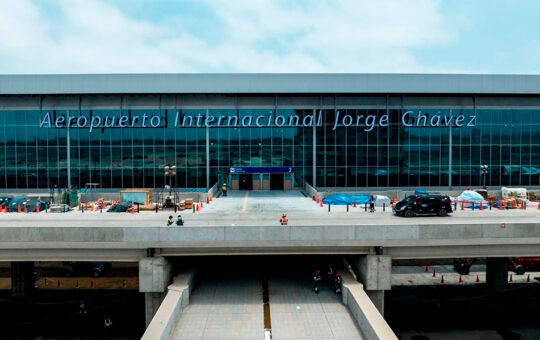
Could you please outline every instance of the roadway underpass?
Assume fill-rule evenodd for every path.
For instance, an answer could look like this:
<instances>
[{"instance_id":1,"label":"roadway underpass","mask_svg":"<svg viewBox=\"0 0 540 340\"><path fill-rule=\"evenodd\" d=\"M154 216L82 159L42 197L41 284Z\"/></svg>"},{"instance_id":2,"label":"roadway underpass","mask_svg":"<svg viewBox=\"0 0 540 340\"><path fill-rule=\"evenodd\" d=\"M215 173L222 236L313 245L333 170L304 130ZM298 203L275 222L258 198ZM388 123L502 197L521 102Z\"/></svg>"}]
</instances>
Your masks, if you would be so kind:
<instances>
[{"instance_id":1,"label":"roadway underpass","mask_svg":"<svg viewBox=\"0 0 540 340\"><path fill-rule=\"evenodd\" d=\"M341 301L341 295L334 293L331 283L325 282L320 284L320 293L315 293L311 269L315 263L296 261L287 261L280 264L268 265L267 260L261 258L260 262L250 261L252 265L245 267L239 264L222 265L218 267L206 268L197 274L197 282L190 299L190 303L183 312L170 339L265 339L265 330L274 339L363 339L355 321ZM268 294L268 308L264 309L264 295Z\"/></svg>"}]
</instances>

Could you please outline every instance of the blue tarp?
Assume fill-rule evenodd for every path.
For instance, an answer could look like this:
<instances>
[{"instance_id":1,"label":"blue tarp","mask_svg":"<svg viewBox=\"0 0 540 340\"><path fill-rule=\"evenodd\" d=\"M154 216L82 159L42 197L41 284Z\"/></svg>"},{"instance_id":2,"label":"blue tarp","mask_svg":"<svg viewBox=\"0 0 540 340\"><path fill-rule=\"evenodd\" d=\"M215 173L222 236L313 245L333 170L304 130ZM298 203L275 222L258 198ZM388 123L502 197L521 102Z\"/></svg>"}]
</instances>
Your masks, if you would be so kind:
<instances>
[{"instance_id":1,"label":"blue tarp","mask_svg":"<svg viewBox=\"0 0 540 340\"><path fill-rule=\"evenodd\" d=\"M429 193L425 190L421 189L416 189L415 191L415 195L420 195L427 194Z\"/></svg>"},{"instance_id":2,"label":"blue tarp","mask_svg":"<svg viewBox=\"0 0 540 340\"><path fill-rule=\"evenodd\" d=\"M334 195L330 195L323 199L323 203L325 204L338 205L342 205L353 204L356 200L356 204L369 204L370 198L370 196L361 195L332 194Z\"/></svg>"}]
</instances>

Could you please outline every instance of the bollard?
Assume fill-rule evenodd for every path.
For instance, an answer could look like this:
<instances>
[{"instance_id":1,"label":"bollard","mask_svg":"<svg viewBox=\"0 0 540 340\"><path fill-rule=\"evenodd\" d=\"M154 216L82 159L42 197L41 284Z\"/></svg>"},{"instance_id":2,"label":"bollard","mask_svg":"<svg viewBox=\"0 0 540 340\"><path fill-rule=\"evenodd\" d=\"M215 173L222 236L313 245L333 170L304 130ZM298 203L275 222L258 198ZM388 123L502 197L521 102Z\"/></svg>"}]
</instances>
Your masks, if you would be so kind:
<instances>
[{"instance_id":1,"label":"bollard","mask_svg":"<svg viewBox=\"0 0 540 340\"><path fill-rule=\"evenodd\" d=\"M489 209L491 212L492 208L492 202L489 202Z\"/></svg>"},{"instance_id":2,"label":"bollard","mask_svg":"<svg viewBox=\"0 0 540 340\"><path fill-rule=\"evenodd\" d=\"M385 212L385 204L383 201L383 212Z\"/></svg>"},{"instance_id":3,"label":"bollard","mask_svg":"<svg viewBox=\"0 0 540 340\"><path fill-rule=\"evenodd\" d=\"M331 210L331 204L328 204L328 212L332 211Z\"/></svg>"},{"instance_id":4,"label":"bollard","mask_svg":"<svg viewBox=\"0 0 540 340\"><path fill-rule=\"evenodd\" d=\"M83 204L81 208L81 213L84 213L85 207Z\"/></svg>"},{"instance_id":5,"label":"bollard","mask_svg":"<svg viewBox=\"0 0 540 340\"><path fill-rule=\"evenodd\" d=\"M193 205L193 213L195 213L195 208L196 210L194 203Z\"/></svg>"},{"instance_id":6,"label":"bollard","mask_svg":"<svg viewBox=\"0 0 540 340\"><path fill-rule=\"evenodd\" d=\"M158 209L159 209L157 204L156 202L155 208L155 212L158 213Z\"/></svg>"},{"instance_id":7,"label":"bollard","mask_svg":"<svg viewBox=\"0 0 540 340\"><path fill-rule=\"evenodd\" d=\"M524 202L524 210L526 210L527 206L527 202L526 201L522 201Z\"/></svg>"},{"instance_id":8,"label":"bollard","mask_svg":"<svg viewBox=\"0 0 540 340\"><path fill-rule=\"evenodd\" d=\"M347 204L347 212L349 212L349 204Z\"/></svg>"},{"instance_id":9,"label":"bollard","mask_svg":"<svg viewBox=\"0 0 540 340\"><path fill-rule=\"evenodd\" d=\"M367 212L367 204L365 204L365 212Z\"/></svg>"},{"instance_id":10,"label":"bollard","mask_svg":"<svg viewBox=\"0 0 540 340\"><path fill-rule=\"evenodd\" d=\"M177 213L177 206L175 203L174 208L174 212Z\"/></svg>"},{"instance_id":11,"label":"bollard","mask_svg":"<svg viewBox=\"0 0 540 340\"><path fill-rule=\"evenodd\" d=\"M63 208L63 213L67 212L66 211L66 206L64 203Z\"/></svg>"},{"instance_id":12,"label":"bollard","mask_svg":"<svg viewBox=\"0 0 540 340\"><path fill-rule=\"evenodd\" d=\"M464 201L461 201L461 210L464 210Z\"/></svg>"},{"instance_id":13,"label":"bollard","mask_svg":"<svg viewBox=\"0 0 540 340\"><path fill-rule=\"evenodd\" d=\"M506 205L506 208L507 210L511 208L510 207L509 200Z\"/></svg>"},{"instance_id":14,"label":"bollard","mask_svg":"<svg viewBox=\"0 0 540 340\"><path fill-rule=\"evenodd\" d=\"M102 212L102 208L104 207L100 204L99 206L100 212L101 214Z\"/></svg>"},{"instance_id":15,"label":"bollard","mask_svg":"<svg viewBox=\"0 0 540 340\"><path fill-rule=\"evenodd\" d=\"M137 206L137 213L140 213L140 203L138 203Z\"/></svg>"},{"instance_id":16,"label":"bollard","mask_svg":"<svg viewBox=\"0 0 540 340\"><path fill-rule=\"evenodd\" d=\"M457 201L455 201L454 204L454 211L457 211Z\"/></svg>"},{"instance_id":17,"label":"bollard","mask_svg":"<svg viewBox=\"0 0 540 340\"><path fill-rule=\"evenodd\" d=\"M475 207L474 202L471 202L471 210L474 211L475 209Z\"/></svg>"}]
</instances>

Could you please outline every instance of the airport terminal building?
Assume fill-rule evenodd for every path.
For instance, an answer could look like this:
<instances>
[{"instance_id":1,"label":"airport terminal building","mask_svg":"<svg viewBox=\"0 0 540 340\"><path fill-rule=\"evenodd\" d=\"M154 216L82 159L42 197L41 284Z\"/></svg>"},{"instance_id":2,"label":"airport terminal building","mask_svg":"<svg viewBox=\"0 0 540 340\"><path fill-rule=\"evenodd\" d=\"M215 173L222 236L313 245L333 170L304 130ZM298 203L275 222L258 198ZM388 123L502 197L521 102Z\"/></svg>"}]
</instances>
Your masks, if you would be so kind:
<instances>
[{"instance_id":1,"label":"airport terminal building","mask_svg":"<svg viewBox=\"0 0 540 340\"><path fill-rule=\"evenodd\" d=\"M0 189L41 189L72 186L82 188L93 182L98 188L162 187L170 183L177 188L207 188L217 183L227 182L233 189L260 190L301 188L306 182L319 188L397 188L487 186L540 186L540 76L516 75L358 74L123 74L116 75L0 75ZM176 175L166 177L164 167L176 165Z\"/></svg>"}]
</instances>

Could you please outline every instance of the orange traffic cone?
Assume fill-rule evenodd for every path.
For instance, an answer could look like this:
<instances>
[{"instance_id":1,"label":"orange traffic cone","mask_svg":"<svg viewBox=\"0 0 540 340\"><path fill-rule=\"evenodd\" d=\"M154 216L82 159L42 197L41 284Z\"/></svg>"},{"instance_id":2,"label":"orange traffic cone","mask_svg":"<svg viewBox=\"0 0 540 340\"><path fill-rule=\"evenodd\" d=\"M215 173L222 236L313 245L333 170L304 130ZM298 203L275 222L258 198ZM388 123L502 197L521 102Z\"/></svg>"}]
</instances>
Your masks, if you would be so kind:
<instances>
[{"instance_id":1,"label":"orange traffic cone","mask_svg":"<svg viewBox=\"0 0 540 340\"><path fill-rule=\"evenodd\" d=\"M426 264L425 268L425 272L429 272L429 268Z\"/></svg>"},{"instance_id":2,"label":"orange traffic cone","mask_svg":"<svg viewBox=\"0 0 540 340\"><path fill-rule=\"evenodd\" d=\"M210 201L213 201L213 196L211 193L210 197Z\"/></svg>"},{"instance_id":3,"label":"orange traffic cone","mask_svg":"<svg viewBox=\"0 0 540 340\"><path fill-rule=\"evenodd\" d=\"M79 200L78 205L79 210L81 210L81 203Z\"/></svg>"},{"instance_id":4,"label":"orange traffic cone","mask_svg":"<svg viewBox=\"0 0 540 340\"><path fill-rule=\"evenodd\" d=\"M207 205L208 204L210 203L209 196L207 196L206 201Z\"/></svg>"},{"instance_id":5,"label":"orange traffic cone","mask_svg":"<svg viewBox=\"0 0 540 340\"><path fill-rule=\"evenodd\" d=\"M510 283L513 282L513 274L510 274L510 278L509 281Z\"/></svg>"},{"instance_id":6,"label":"orange traffic cone","mask_svg":"<svg viewBox=\"0 0 540 340\"><path fill-rule=\"evenodd\" d=\"M90 211L94 211L94 204L90 204Z\"/></svg>"},{"instance_id":7,"label":"orange traffic cone","mask_svg":"<svg viewBox=\"0 0 540 340\"><path fill-rule=\"evenodd\" d=\"M321 208L322 206L323 208L323 203L321 199L319 202Z\"/></svg>"},{"instance_id":8,"label":"orange traffic cone","mask_svg":"<svg viewBox=\"0 0 540 340\"><path fill-rule=\"evenodd\" d=\"M26 203L24 205L24 213L28 213L28 211Z\"/></svg>"},{"instance_id":9,"label":"orange traffic cone","mask_svg":"<svg viewBox=\"0 0 540 340\"><path fill-rule=\"evenodd\" d=\"M463 283L463 281L461 276L460 274L458 283L461 283L459 284Z\"/></svg>"},{"instance_id":10,"label":"orange traffic cone","mask_svg":"<svg viewBox=\"0 0 540 340\"><path fill-rule=\"evenodd\" d=\"M18 206L18 213L21 213L21 207L19 203Z\"/></svg>"},{"instance_id":11,"label":"orange traffic cone","mask_svg":"<svg viewBox=\"0 0 540 340\"><path fill-rule=\"evenodd\" d=\"M476 277L476 283L480 283L479 276L478 274Z\"/></svg>"},{"instance_id":12,"label":"orange traffic cone","mask_svg":"<svg viewBox=\"0 0 540 340\"><path fill-rule=\"evenodd\" d=\"M39 203L37 204L36 205L36 213L39 213L40 211L39 207Z\"/></svg>"},{"instance_id":13,"label":"orange traffic cone","mask_svg":"<svg viewBox=\"0 0 540 340\"><path fill-rule=\"evenodd\" d=\"M436 271L434 268L433 271L432 277L436 277Z\"/></svg>"},{"instance_id":14,"label":"orange traffic cone","mask_svg":"<svg viewBox=\"0 0 540 340\"><path fill-rule=\"evenodd\" d=\"M313 193L312 197L312 201L316 201L315 195Z\"/></svg>"},{"instance_id":15,"label":"orange traffic cone","mask_svg":"<svg viewBox=\"0 0 540 340\"><path fill-rule=\"evenodd\" d=\"M540 203L538 203L537 208L539 211L540 209Z\"/></svg>"},{"instance_id":16,"label":"orange traffic cone","mask_svg":"<svg viewBox=\"0 0 540 340\"><path fill-rule=\"evenodd\" d=\"M131 213L134 214L135 212L135 207L133 203L131 206Z\"/></svg>"},{"instance_id":17,"label":"orange traffic cone","mask_svg":"<svg viewBox=\"0 0 540 340\"><path fill-rule=\"evenodd\" d=\"M355 198L353 202L353 207L357 207L357 204Z\"/></svg>"},{"instance_id":18,"label":"orange traffic cone","mask_svg":"<svg viewBox=\"0 0 540 340\"><path fill-rule=\"evenodd\" d=\"M196 210L197 212L201 210L200 209L199 204L196 204Z\"/></svg>"},{"instance_id":19,"label":"orange traffic cone","mask_svg":"<svg viewBox=\"0 0 540 340\"><path fill-rule=\"evenodd\" d=\"M203 203L200 199L199 201L200 207L203 208Z\"/></svg>"}]
</instances>

